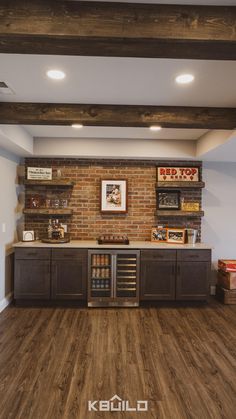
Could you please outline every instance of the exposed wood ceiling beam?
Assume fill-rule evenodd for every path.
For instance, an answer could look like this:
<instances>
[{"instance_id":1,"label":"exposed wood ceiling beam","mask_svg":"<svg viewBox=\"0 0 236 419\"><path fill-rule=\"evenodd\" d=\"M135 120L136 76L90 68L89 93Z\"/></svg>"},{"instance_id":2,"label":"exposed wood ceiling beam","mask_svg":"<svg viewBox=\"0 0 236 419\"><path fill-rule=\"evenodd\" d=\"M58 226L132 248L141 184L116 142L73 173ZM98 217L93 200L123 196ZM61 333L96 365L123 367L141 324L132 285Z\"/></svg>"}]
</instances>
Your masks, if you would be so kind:
<instances>
[{"instance_id":1,"label":"exposed wood ceiling beam","mask_svg":"<svg viewBox=\"0 0 236 419\"><path fill-rule=\"evenodd\" d=\"M236 59L236 7L139 4L67 1L35 0L2 0L0 4L0 53L77 55L100 56L147 57L234 60Z\"/></svg>"},{"instance_id":2,"label":"exposed wood ceiling beam","mask_svg":"<svg viewBox=\"0 0 236 419\"><path fill-rule=\"evenodd\" d=\"M212 129L235 129L236 123L236 108L217 108L195 107L144 106L120 105L99 105L77 104L58 104L30 103L0 102L0 124L45 125L70 125L74 123L79 123L88 126L108 126L131 127L146 127L157 124L167 128L189 128Z\"/></svg>"}]
</instances>

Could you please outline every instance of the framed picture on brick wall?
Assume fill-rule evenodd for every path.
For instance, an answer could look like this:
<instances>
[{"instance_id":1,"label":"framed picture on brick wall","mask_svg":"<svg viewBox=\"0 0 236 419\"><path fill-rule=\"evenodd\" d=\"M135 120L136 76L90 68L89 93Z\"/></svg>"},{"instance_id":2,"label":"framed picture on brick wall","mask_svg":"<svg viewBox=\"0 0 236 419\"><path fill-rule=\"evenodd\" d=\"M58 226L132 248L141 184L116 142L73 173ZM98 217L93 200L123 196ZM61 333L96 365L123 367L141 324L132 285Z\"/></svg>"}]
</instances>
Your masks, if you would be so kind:
<instances>
[{"instance_id":1,"label":"framed picture on brick wall","mask_svg":"<svg viewBox=\"0 0 236 419\"><path fill-rule=\"evenodd\" d=\"M126 213L128 208L127 191L128 189L127 180L119 179L101 179L101 212L109 214Z\"/></svg>"},{"instance_id":2,"label":"framed picture on brick wall","mask_svg":"<svg viewBox=\"0 0 236 419\"><path fill-rule=\"evenodd\" d=\"M179 210L180 208L180 191L178 190L157 190L157 208L160 210Z\"/></svg>"}]
</instances>

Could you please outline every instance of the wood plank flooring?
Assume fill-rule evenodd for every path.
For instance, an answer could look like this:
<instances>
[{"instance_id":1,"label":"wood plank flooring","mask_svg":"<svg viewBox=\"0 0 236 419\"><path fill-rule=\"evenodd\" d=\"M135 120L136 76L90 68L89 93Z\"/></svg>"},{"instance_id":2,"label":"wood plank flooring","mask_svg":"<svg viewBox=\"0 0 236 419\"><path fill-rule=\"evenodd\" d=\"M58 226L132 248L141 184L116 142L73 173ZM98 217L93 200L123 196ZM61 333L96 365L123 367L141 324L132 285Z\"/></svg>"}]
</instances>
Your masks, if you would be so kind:
<instances>
[{"instance_id":1,"label":"wood plank flooring","mask_svg":"<svg viewBox=\"0 0 236 419\"><path fill-rule=\"evenodd\" d=\"M18 308L11 306L0 315L0 419L6 419L93 419L97 418L130 419L140 418L149 419L234 419L236 415L236 306L225 306L211 300L210 305L202 305L190 307L161 306L157 307L132 309L40 308ZM108 400L115 394L130 402L132 408L138 400L148 400L148 412L88 412L88 400Z\"/></svg>"}]
</instances>

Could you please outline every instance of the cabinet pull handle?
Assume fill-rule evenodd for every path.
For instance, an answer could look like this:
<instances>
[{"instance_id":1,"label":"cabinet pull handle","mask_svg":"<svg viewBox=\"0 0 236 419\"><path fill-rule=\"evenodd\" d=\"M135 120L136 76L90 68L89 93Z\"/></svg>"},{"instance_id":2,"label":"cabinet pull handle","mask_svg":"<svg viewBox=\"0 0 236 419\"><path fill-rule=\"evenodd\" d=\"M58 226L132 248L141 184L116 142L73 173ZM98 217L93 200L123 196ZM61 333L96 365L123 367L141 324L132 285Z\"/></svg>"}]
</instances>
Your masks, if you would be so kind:
<instances>
[{"instance_id":1,"label":"cabinet pull handle","mask_svg":"<svg viewBox=\"0 0 236 419\"><path fill-rule=\"evenodd\" d=\"M27 256L36 256L37 254L37 252L32 252L27 254L29 255Z\"/></svg>"},{"instance_id":2,"label":"cabinet pull handle","mask_svg":"<svg viewBox=\"0 0 236 419\"><path fill-rule=\"evenodd\" d=\"M179 277L180 273L180 265L178 265L177 270L177 274Z\"/></svg>"}]
</instances>

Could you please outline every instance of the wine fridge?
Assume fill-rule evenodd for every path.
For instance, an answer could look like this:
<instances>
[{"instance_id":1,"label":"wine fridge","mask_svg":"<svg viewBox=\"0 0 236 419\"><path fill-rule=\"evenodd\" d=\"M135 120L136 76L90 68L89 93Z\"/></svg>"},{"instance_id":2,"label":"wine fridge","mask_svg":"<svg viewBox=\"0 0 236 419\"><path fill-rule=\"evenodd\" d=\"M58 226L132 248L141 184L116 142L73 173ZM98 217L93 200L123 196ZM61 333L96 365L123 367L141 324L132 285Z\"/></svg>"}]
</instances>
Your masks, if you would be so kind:
<instances>
[{"instance_id":1,"label":"wine fridge","mask_svg":"<svg viewBox=\"0 0 236 419\"><path fill-rule=\"evenodd\" d=\"M88 257L88 306L92 307L119 306L125 306L130 307L139 305L139 280L140 258L140 251L136 250L89 250Z\"/></svg>"}]
</instances>

